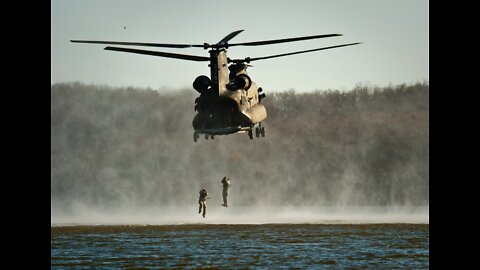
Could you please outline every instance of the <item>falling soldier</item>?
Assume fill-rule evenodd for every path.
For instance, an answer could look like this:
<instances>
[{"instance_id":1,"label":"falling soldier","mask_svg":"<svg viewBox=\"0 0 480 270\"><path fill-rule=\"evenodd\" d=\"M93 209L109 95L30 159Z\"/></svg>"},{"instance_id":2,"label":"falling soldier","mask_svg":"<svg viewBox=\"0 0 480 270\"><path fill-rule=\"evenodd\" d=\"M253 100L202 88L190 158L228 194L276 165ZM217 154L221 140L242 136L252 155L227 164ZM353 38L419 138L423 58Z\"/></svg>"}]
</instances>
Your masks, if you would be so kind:
<instances>
[{"instance_id":1,"label":"falling soldier","mask_svg":"<svg viewBox=\"0 0 480 270\"><path fill-rule=\"evenodd\" d=\"M199 215L202 211L202 206L203 208L203 215L202 215L205 219L206 211L206 202L208 193L206 189L204 188L202 188L199 192L199 202L198 200L199 206Z\"/></svg>"},{"instance_id":2,"label":"falling soldier","mask_svg":"<svg viewBox=\"0 0 480 270\"><path fill-rule=\"evenodd\" d=\"M227 199L228 195L229 189L231 186L230 178L226 177L222 177L224 178L221 181L221 182L223 185L223 189L222 194L223 198L223 202L222 206L227 207L228 207Z\"/></svg>"}]
</instances>

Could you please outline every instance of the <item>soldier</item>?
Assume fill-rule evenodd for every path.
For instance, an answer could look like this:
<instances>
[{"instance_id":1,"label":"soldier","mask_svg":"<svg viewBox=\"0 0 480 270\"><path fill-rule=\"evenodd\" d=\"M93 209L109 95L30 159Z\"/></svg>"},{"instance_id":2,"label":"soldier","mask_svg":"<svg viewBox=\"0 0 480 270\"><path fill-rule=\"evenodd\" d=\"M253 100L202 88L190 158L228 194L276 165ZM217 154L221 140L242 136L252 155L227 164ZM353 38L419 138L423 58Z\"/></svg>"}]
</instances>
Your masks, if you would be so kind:
<instances>
[{"instance_id":1,"label":"soldier","mask_svg":"<svg viewBox=\"0 0 480 270\"><path fill-rule=\"evenodd\" d=\"M208 193L206 189L204 188L202 188L199 192L199 202L198 200L199 206L199 213L201 213L202 212L202 208L203 206L203 215L202 215L205 219L206 211L206 202Z\"/></svg>"},{"instance_id":2,"label":"soldier","mask_svg":"<svg viewBox=\"0 0 480 270\"><path fill-rule=\"evenodd\" d=\"M224 178L221 181L221 182L223 185L223 189L222 194L223 198L223 202L222 206L227 207L228 207L227 200L228 193L229 189L231 186L230 178L226 177L222 177Z\"/></svg>"}]
</instances>

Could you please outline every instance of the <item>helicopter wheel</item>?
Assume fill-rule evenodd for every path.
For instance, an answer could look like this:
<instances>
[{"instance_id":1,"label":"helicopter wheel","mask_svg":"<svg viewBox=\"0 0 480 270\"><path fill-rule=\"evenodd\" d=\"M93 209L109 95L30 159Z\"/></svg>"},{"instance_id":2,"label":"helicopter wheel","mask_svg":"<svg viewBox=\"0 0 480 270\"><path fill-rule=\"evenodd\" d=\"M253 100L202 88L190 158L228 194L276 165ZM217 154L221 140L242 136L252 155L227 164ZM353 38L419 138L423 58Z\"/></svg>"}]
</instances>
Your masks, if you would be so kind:
<instances>
[{"instance_id":1,"label":"helicopter wheel","mask_svg":"<svg viewBox=\"0 0 480 270\"><path fill-rule=\"evenodd\" d=\"M255 136L258 138L259 137L261 132L260 130L261 129L257 127L255 130Z\"/></svg>"},{"instance_id":2,"label":"helicopter wheel","mask_svg":"<svg viewBox=\"0 0 480 270\"><path fill-rule=\"evenodd\" d=\"M213 134L211 135L210 136L212 140L214 139L214 135Z\"/></svg>"},{"instance_id":3,"label":"helicopter wheel","mask_svg":"<svg viewBox=\"0 0 480 270\"><path fill-rule=\"evenodd\" d=\"M209 135L207 134L205 134L205 139L208 140Z\"/></svg>"},{"instance_id":4,"label":"helicopter wheel","mask_svg":"<svg viewBox=\"0 0 480 270\"><path fill-rule=\"evenodd\" d=\"M263 138L264 136L265 138L265 128L263 127L261 127L260 132Z\"/></svg>"},{"instance_id":5,"label":"helicopter wheel","mask_svg":"<svg viewBox=\"0 0 480 270\"><path fill-rule=\"evenodd\" d=\"M194 142L197 142L198 137L199 139L199 134L196 132L194 132L193 137Z\"/></svg>"},{"instance_id":6,"label":"helicopter wheel","mask_svg":"<svg viewBox=\"0 0 480 270\"><path fill-rule=\"evenodd\" d=\"M251 128L248 132L248 135L251 140L253 140L253 132Z\"/></svg>"}]
</instances>

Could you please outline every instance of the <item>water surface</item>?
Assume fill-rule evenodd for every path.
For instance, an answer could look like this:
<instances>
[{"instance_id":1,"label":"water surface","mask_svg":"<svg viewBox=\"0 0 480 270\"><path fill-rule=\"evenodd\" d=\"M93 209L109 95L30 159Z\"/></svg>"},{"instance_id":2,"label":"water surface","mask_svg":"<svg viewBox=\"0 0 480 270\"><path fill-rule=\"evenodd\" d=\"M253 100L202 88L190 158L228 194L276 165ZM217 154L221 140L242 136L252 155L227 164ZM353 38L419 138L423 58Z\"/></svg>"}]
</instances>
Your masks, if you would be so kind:
<instances>
[{"instance_id":1,"label":"water surface","mask_svg":"<svg viewBox=\"0 0 480 270\"><path fill-rule=\"evenodd\" d=\"M162 269L168 268L183 269L197 269L201 268L222 269L363 269L379 268L384 269L429 269L429 224L419 224L391 223L385 224L371 224L197 224L163 225L95 225L51 226L51 269Z\"/></svg>"}]
</instances>

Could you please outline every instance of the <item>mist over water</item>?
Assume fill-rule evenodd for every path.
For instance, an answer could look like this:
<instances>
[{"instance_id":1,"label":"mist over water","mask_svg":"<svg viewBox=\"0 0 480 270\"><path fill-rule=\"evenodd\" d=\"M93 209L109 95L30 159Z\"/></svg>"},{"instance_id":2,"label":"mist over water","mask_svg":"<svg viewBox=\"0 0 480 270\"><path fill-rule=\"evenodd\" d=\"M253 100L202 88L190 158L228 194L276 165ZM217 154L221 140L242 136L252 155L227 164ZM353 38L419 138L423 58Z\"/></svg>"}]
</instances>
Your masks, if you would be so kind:
<instances>
[{"instance_id":1,"label":"mist over water","mask_svg":"<svg viewBox=\"0 0 480 270\"><path fill-rule=\"evenodd\" d=\"M265 122L266 137L250 140L246 134L216 136L214 140L201 138L195 144L191 122L195 114L193 109L196 91L189 89L160 93L151 89L117 88L72 83L52 85L51 100L51 198L51 224L141 224L220 223L239 224L317 222L322 223L403 222L428 223L428 84L403 85L381 88L359 86L348 92L333 91L298 94L292 91L279 93L268 92L264 102L269 116ZM207 214L205 219L198 214L198 192L203 186L209 191ZM221 178L228 175L232 180L229 198L229 208L222 207Z\"/></svg>"},{"instance_id":2,"label":"mist over water","mask_svg":"<svg viewBox=\"0 0 480 270\"><path fill-rule=\"evenodd\" d=\"M402 223L429 224L428 207L301 207L276 207L260 205L253 207L233 207L226 209L217 204L209 205L205 219L196 212L198 208L193 203L191 207L180 206L176 207L167 207L155 206L138 208L130 208L122 206L118 208L106 209L99 209L92 206L88 207L81 205L75 207L68 213L59 211L52 213L52 226L87 225L108 225L112 224L133 225L144 225L159 224L166 225L207 223L208 224L276 224L280 223L301 224L327 224Z\"/></svg>"}]
</instances>

